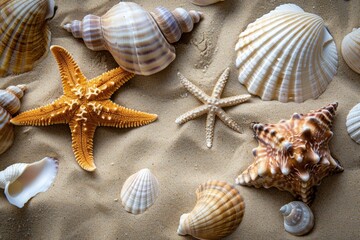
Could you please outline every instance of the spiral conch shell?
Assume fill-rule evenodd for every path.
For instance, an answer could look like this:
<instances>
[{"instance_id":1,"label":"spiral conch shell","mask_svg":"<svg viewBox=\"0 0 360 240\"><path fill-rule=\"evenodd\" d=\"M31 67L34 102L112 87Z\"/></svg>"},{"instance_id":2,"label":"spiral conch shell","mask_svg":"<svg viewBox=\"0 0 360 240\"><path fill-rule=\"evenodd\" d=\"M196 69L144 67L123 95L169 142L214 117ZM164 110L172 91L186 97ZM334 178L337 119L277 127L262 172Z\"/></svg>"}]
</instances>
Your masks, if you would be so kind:
<instances>
[{"instance_id":1,"label":"spiral conch shell","mask_svg":"<svg viewBox=\"0 0 360 240\"><path fill-rule=\"evenodd\" d=\"M241 84L245 85L250 93L261 97L262 100L277 100L281 102L286 102L290 101L301 102L311 98L317 98L323 93L337 72L338 60L337 52L334 40L327 29L323 19L317 15L305 12L295 4L284 4L248 25L245 31L241 33L235 48L237 52L236 66L239 70L239 80Z\"/></svg>"},{"instance_id":2,"label":"spiral conch shell","mask_svg":"<svg viewBox=\"0 0 360 240\"><path fill-rule=\"evenodd\" d=\"M221 181L209 181L199 186L196 192L197 200L195 207L190 213L184 214L180 217L180 223L177 232L180 235L190 235L199 239L219 239L229 235L234 232L241 222L244 214L245 206L243 199L236 188L229 184Z\"/></svg>"},{"instance_id":3,"label":"spiral conch shell","mask_svg":"<svg viewBox=\"0 0 360 240\"><path fill-rule=\"evenodd\" d=\"M360 28L356 29L354 27L353 31L345 36L342 42L341 49L343 58L351 69L360 74Z\"/></svg>"},{"instance_id":4,"label":"spiral conch shell","mask_svg":"<svg viewBox=\"0 0 360 240\"><path fill-rule=\"evenodd\" d=\"M9 202L17 207L22 208L27 201L39 193L47 191L53 182L57 174L58 168L58 161L53 158L47 157L39 161L29 164L24 163L20 163L14 164L8 167L4 170L0 172L0 188L5 189L5 194Z\"/></svg>"},{"instance_id":5,"label":"spiral conch shell","mask_svg":"<svg viewBox=\"0 0 360 240\"><path fill-rule=\"evenodd\" d=\"M217 3L218 2L225 1L223 0L191 0L191 3L196 4L194 5L205 6Z\"/></svg>"},{"instance_id":6,"label":"spiral conch shell","mask_svg":"<svg viewBox=\"0 0 360 240\"><path fill-rule=\"evenodd\" d=\"M353 107L349 112L347 116L346 122L347 130L350 136L356 143L360 144L360 103L359 103Z\"/></svg>"},{"instance_id":7,"label":"spiral conch shell","mask_svg":"<svg viewBox=\"0 0 360 240\"><path fill-rule=\"evenodd\" d=\"M175 58L175 48L170 44L179 40L183 33L192 31L194 24L200 21L202 13L195 11L187 11L182 8L177 8L171 12L163 7L157 7L154 12L148 12L136 3L128 2L121 2L114 6L103 16L88 15L84 17L82 21L75 20L70 23L64 25L65 29L73 34L74 37L83 39L87 47L94 51L104 50L108 50L120 66L127 71L142 75L150 75L160 71L169 65Z\"/></svg>"},{"instance_id":8,"label":"spiral conch shell","mask_svg":"<svg viewBox=\"0 0 360 240\"><path fill-rule=\"evenodd\" d=\"M280 210L281 213L284 217L284 226L286 231L294 235L300 236L308 233L313 229L314 225L314 217L312 212L308 205L302 202L298 201L293 201L281 207Z\"/></svg>"},{"instance_id":9,"label":"spiral conch shell","mask_svg":"<svg viewBox=\"0 0 360 240\"><path fill-rule=\"evenodd\" d=\"M159 194L159 185L158 181L154 175L153 175L149 169L145 168L130 176L125 182L123 186L120 194L123 207L124 205L125 210L133 214L139 214L145 212L150 206L154 204L155 201Z\"/></svg>"},{"instance_id":10,"label":"spiral conch shell","mask_svg":"<svg viewBox=\"0 0 360 240\"><path fill-rule=\"evenodd\" d=\"M0 89L0 154L6 151L12 144L14 139L14 135L13 126L10 122L12 115L16 113L20 108L20 100L22 97L26 88L25 85L20 85L16 86L10 86L4 90Z\"/></svg>"},{"instance_id":11,"label":"spiral conch shell","mask_svg":"<svg viewBox=\"0 0 360 240\"><path fill-rule=\"evenodd\" d=\"M34 64L44 57L47 53L49 49L51 34L47 24L47 20L53 17L54 13L55 4L54 0L2 0L0 3L0 55L0 77L12 73L17 74L29 71L33 68Z\"/></svg>"}]
</instances>

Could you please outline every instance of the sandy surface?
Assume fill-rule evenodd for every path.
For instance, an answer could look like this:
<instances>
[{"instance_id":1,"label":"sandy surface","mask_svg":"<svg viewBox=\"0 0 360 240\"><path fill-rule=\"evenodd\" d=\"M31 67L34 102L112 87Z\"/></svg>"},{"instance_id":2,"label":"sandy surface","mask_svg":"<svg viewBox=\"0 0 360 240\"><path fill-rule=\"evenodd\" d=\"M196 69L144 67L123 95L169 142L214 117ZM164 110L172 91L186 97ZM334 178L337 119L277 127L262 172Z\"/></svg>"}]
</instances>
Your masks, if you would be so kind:
<instances>
[{"instance_id":1,"label":"sandy surface","mask_svg":"<svg viewBox=\"0 0 360 240\"><path fill-rule=\"evenodd\" d=\"M202 8L193 5L188 1L153 1L139 0L138 3L149 11L160 5L173 9L179 7L203 11L205 17L190 34L185 34L179 42L175 44L177 55L175 61L163 71L151 76L135 76L111 97L116 103L131 108L160 115L159 119L150 125L133 129L97 128L94 141L94 156L97 169L94 173L85 172L77 164L72 151L70 131L68 125L58 125L46 127L16 127L16 138L12 147L1 156L0 170L16 162L32 162L47 156L59 158L59 173L52 187L46 192L34 197L22 210L10 205L3 194L0 195L0 239L191 239L176 234L180 215L191 210L195 203L195 191L198 185L210 179L223 180L233 183L236 176L253 161L251 150L258 145L249 126L251 122L275 123L284 118L289 118L293 112L305 113L313 109L317 109L335 101L339 102L334 128L334 136L330 143L333 156L339 160L345 169L343 173L326 178L320 186L312 206L316 219L316 225L313 231L301 239L358 239L360 235L359 225L360 221L360 148L347 134L345 123L348 112L359 101L360 77L347 66L340 54L340 44L343 37L354 27L359 27L360 0L287 1L233 0ZM285 2L295 2L306 11L316 13L323 17L336 42L339 56L338 72L325 92L317 100L308 100L303 103L281 103L277 101L262 101L256 96L246 103L225 109L242 127L243 134L236 133L218 120L216 124L213 148L208 150L205 143L205 116L179 126L173 121L181 114L201 104L182 87L176 75L178 70L210 94L218 77L228 65L232 69L223 97L247 93L246 89L238 82L234 48L238 34L257 18ZM80 19L88 13L101 15L119 1L73 1L57 0L58 11L54 19L49 22L52 35L52 43L65 47L74 57L85 75L90 79L117 66L109 53L90 51L85 45L60 27L69 20ZM284 231L282 217L278 211L280 207L294 198L287 192L281 192L276 189L259 189L237 186L246 203L245 216L239 228L227 239L297 239ZM54 57L50 53L33 71L17 76L10 76L0 80L0 88L12 84L26 83L29 88L22 101L22 112L51 102L62 94L60 77ZM161 193L155 204L143 214L135 216L126 212L118 200L122 185L128 176L143 168L149 168L159 179Z\"/></svg>"}]
</instances>

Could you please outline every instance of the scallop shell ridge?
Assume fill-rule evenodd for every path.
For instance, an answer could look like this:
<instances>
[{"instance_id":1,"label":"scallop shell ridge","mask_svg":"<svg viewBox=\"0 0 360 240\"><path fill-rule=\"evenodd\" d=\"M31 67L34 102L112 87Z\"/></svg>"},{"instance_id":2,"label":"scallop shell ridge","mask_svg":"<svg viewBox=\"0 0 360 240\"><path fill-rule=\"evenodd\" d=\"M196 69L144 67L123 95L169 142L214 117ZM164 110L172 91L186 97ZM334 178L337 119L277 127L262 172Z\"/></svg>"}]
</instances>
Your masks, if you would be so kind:
<instances>
[{"instance_id":1,"label":"scallop shell ridge","mask_svg":"<svg viewBox=\"0 0 360 240\"><path fill-rule=\"evenodd\" d=\"M353 140L357 143L360 144L360 103L356 105L349 111L346 121L346 124L348 133Z\"/></svg>"},{"instance_id":2,"label":"scallop shell ridge","mask_svg":"<svg viewBox=\"0 0 360 240\"><path fill-rule=\"evenodd\" d=\"M155 176L151 173L149 169L143 169L130 176L125 182L123 186L120 194L123 207L124 205L125 210L133 214L139 214L145 212L149 207L153 205L159 194L159 185L158 181Z\"/></svg>"},{"instance_id":3,"label":"scallop shell ridge","mask_svg":"<svg viewBox=\"0 0 360 240\"><path fill-rule=\"evenodd\" d=\"M343 40L342 43L341 47L342 55L345 61L350 68L356 72L360 74L360 28L356 29L354 27L353 31L346 35Z\"/></svg>"},{"instance_id":4,"label":"scallop shell ridge","mask_svg":"<svg viewBox=\"0 0 360 240\"><path fill-rule=\"evenodd\" d=\"M295 4L284 4L248 25L245 31L241 33L235 48L237 52L236 66L239 70L239 82L246 86L249 92L255 95L260 96L262 100L277 100L283 102L294 101L299 103L311 98L316 98L322 94L337 72L338 60L337 52L334 40L325 26L323 19L317 15L305 12Z\"/></svg>"}]
</instances>

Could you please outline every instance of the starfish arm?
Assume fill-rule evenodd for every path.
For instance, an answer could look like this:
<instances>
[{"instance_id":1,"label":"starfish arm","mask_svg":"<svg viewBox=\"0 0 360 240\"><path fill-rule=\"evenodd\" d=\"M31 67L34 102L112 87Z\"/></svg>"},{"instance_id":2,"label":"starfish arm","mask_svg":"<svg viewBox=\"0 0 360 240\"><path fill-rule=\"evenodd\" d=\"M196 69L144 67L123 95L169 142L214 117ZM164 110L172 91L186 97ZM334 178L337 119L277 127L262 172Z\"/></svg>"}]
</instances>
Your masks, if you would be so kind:
<instances>
[{"instance_id":1,"label":"starfish arm","mask_svg":"<svg viewBox=\"0 0 360 240\"><path fill-rule=\"evenodd\" d=\"M203 105L196 108L185 113L178 117L175 121L178 124L182 124L190 120L192 120L204 114L208 111L209 111L207 105Z\"/></svg>"},{"instance_id":2,"label":"starfish arm","mask_svg":"<svg viewBox=\"0 0 360 240\"><path fill-rule=\"evenodd\" d=\"M151 123L157 119L157 114L151 114L130 109L120 106L109 100L99 102L95 101L89 103L90 107L90 112L93 119L97 122L98 126L108 126L121 128L136 127L142 126Z\"/></svg>"},{"instance_id":3,"label":"starfish arm","mask_svg":"<svg viewBox=\"0 0 360 240\"><path fill-rule=\"evenodd\" d=\"M63 89L65 95L71 97L76 97L74 93L71 90L76 86L79 84L83 84L86 82L86 78L83 74L75 61L68 51L61 47L56 45L50 47L50 49L57 62L61 77L62 81Z\"/></svg>"},{"instance_id":4,"label":"starfish arm","mask_svg":"<svg viewBox=\"0 0 360 240\"><path fill-rule=\"evenodd\" d=\"M226 68L222 74L221 75L214 88L212 95L213 98L220 98L220 97L222 93L226 83L229 76L230 70L230 68Z\"/></svg>"},{"instance_id":5,"label":"starfish arm","mask_svg":"<svg viewBox=\"0 0 360 240\"><path fill-rule=\"evenodd\" d=\"M72 145L73 151L75 155L76 160L80 166L82 168L87 171L94 171L96 168L93 157L93 139L96 127L96 124L88 122L79 121L74 118L69 124L71 130L72 138Z\"/></svg>"},{"instance_id":6,"label":"starfish arm","mask_svg":"<svg viewBox=\"0 0 360 240\"><path fill-rule=\"evenodd\" d=\"M216 110L216 114L220 119L222 121L229 127L234 130L240 133L241 133L241 128L223 109L219 108Z\"/></svg>"},{"instance_id":7,"label":"starfish arm","mask_svg":"<svg viewBox=\"0 0 360 240\"><path fill-rule=\"evenodd\" d=\"M44 106L31 110L24 112L16 116L15 118L11 119L11 123L17 125L25 125L40 126L44 126L56 124L66 124L70 122L71 117L76 110L76 102L72 103L70 99L65 96L63 96L48 105Z\"/></svg>"},{"instance_id":8,"label":"starfish arm","mask_svg":"<svg viewBox=\"0 0 360 240\"><path fill-rule=\"evenodd\" d=\"M212 146L214 135L215 120L216 120L215 116L215 112L214 111L210 111L207 116L206 123L206 144L208 148L211 148Z\"/></svg>"},{"instance_id":9,"label":"starfish arm","mask_svg":"<svg viewBox=\"0 0 360 240\"><path fill-rule=\"evenodd\" d=\"M192 83L187 79L179 72L178 71L178 76L182 85L192 94L202 102L205 103L207 103L209 96L206 94L200 89L195 85Z\"/></svg>"},{"instance_id":10,"label":"starfish arm","mask_svg":"<svg viewBox=\"0 0 360 240\"><path fill-rule=\"evenodd\" d=\"M119 67L104 73L101 75L89 81L88 87L88 91L86 94L86 98L90 101L95 100L104 100L109 99L114 92L118 89L125 83L136 75L126 71Z\"/></svg>"},{"instance_id":11,"label":"starfish arm","mask_svg":"<svg viewBox=\"0 0 360 240\"><path fill-rule=\"evenodd\" d=\"M225 98L217 100L219 101L219 105L220 107L224 107L233 106L244 102L250 99L252 95L246 94L242 95L239 95Z\"/></svg>"}]
</instances>

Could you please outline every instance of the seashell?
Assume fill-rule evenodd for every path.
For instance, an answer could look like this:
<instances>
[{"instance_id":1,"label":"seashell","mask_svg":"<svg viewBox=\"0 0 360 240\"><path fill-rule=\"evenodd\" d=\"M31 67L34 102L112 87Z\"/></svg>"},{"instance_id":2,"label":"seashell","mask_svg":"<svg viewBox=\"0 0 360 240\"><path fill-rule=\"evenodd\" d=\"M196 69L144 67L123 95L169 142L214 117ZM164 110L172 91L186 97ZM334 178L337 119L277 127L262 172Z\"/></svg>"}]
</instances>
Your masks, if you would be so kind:
<instances>
[{"instance_id":1,"label":"seashell","mask_svg":"<svg viewBox=\"0 0 360 240\"><path fill-rule=\"evenodd\" d=\"M310 98L316 98L322 94L337 72L338 60L337 52L334 40L325 26L323 19L317 15L305 12L295 4L284 4L248 25L245 31L241 33L235 48L237 52L236 66L239 70L239 82L246 86L248 91L252 94L259 96L263 100L277 100L281 102L295 101L296 102L302 102Z\"/></svg>"},{"instance_id":2,"label":"seashell","mask_svg":"<svg viewBox=\"0 0 360 240\"><path fill-rule=\"evenodd\" d=\"M158 181L155 176L151 173L149 169L145 168L130 176L125 182L122 188L120 195L122 202L123 207L124 206L125 210L133 214L139 214L145 212L149 207L153 205L155 201L159 194L159 185Z\"/></svg>"},{"instance_id":3,"label":"seashell","mask_svg":"<svg viewBox=\"0 0 360 240\"><path fill-rule=\"evenodd\" d=\"M10 86L4 90L0 89L0 154L6 151L12 144L14 139L14 135L13 126L10 122L12 115L16 113L20 108L20 99L23 95L26 88L26 85L20 85L16 86Z\"/></svg>"},{"instance_id":4,"label":"seashell","mask_svg":"<svg viewBox=\"0 0 360 240\"><path fill-rule=\"evenodd\" d=\"M346 121L347 130L352 139L357 143L360 144L360 103L359 103L350 110Z\"/></svg>"},{"instance_id":5,"label":"seashell","mask_svg":"<svg viewBox=\"0 0 360 240\"><path fill-rule=\"evenodd\" d=\"M17 207L22 208L27 201L39 193L47 191L53 182L57 174L58 168L58 162L55 158L46 157L41 160L30 164L23 163L19 163L11 165L4 170L0 172L0 188L5 189L5 194L9 202Z\"/></svg>"},{"instance_id":6,"label":"seashell","mask_svg":"<svg viewBox=\"0 0 360 240\"><path fill-rule=\"evenodd\" d=\"M193 29L193 25L201 20L202 13L195 11L187 11L182 8L177 8L171 12L163 7L157 7L154 12L147 12L142 7L135 3L129 2L121 2L114 6L103 16L88 15L84 17L82 21L75 20L63 26L67 31L72 33L74 37L83 39L87 47L94 51L107 50L111 53L117 63L124 69L130 72L142 75L149 75L161 71L171 63L175 58L175 49L170 43L178 42L183 32L189 32Z\"/></svg>"},{"instance_id":7,"label":"seashell","mask_svg":"<svg viewBox=\"0 0 360 240\"><path fill-rule=\"evenodd\" d=\"M356 29L355 27L352 32L346 35L343 40L342 43L341 47L342 55L345 61L351 69L360 74L360 28Z\"/></svg>"},{"instance_id":8,"label":"seashell","mask_svg":"<svg viewBox=\"0 0 360 240\"><path fill-rule=\"evenodd\" d=\"M252 151L255 158L255 162L239 175L236 181L237 184L265 188L275 187L282 191L288 191L298 199L308 204L312 202L315 196L316 186L320 185L323 178L329 175L342 172L343 168L339 162L331 156L330 150L328 144L333 135L331 129L338 103L333 103L318 110L305 114L294 113L290 120L282 120L276 124L268 124L254 123L252 127L254 132L254 136L259 141L259 146Z\"/></svg>"},{"instance_id":9,"label":"seashell","mask_svg":"<svg viewBox=\"0 0 360 240\"><path fill-rule=\"evenodd\" d=\"M223 0L191 0L191 3L196 4L194 5L205 6L217 3L218 2L225 1Z\"/></svg>"},{"instance_id":10,"label":"seashell","mask_svg":"<svg viewBox=\"0 0 360 240\"><path fill-rule=\"evenodd\" d=\"M312 212L308 205L302 202L298 201L293 201L281 207L280 210L281 213L284 217L284 226L286 231L294 235L300 236L308 233L313 229L314 225L314 217Z\"/></svg>"},{"instance_id":11,"label":"seashell","mask_svg":"<svg viewBox=\"0 0 360 240\"><path fill-rule=\"evenodd\" d=\"M235 187L225 182L219 181L209 181L204 184L200 185L196 191L197 201L195 207L190 213L184 214L180 217L180 223L177 232L180 235L190 235L199 239L218 239L229 235L234 232L241 222L244 214L245 206L243 199Z\"/></svg>"},{"instance_id":12,"label":"seashell","mask_svg":"<svg viewBox=\"0 0 360 240\"><path fill-rule=\"evenodd\" d=\"M0 77L10 74L17 74L29 71L32 69L36 62L40 61L48 52L51 38L51 33L46 23L48 19L52 18L55 13L55 4L54 0L6 0L0 2L0 40Z\"/></svg>"}]
</instances>

